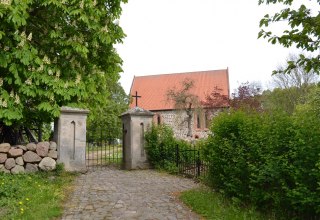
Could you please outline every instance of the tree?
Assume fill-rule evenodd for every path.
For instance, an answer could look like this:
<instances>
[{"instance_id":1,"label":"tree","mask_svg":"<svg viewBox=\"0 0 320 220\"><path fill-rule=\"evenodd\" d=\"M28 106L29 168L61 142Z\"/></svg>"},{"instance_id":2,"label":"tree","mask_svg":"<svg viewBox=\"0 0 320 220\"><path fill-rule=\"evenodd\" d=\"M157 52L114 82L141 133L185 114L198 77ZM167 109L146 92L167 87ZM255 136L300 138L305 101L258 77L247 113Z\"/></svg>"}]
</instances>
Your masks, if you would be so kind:
<instances>
[{"instance_id":1,"label":"tree","mask_svg":"<svg viewBox=\"0 0 320 220\"><path fill-rule=\"evenodd\" d=\"M308 98L308 95L313 88L315 84L319 79L318 75L312 71L306 72L303 66L298 66L293 69L288 73L284 73L283 70L287 68L287 65L277 66L278 73L272 76L273 82L276 87L273 91L265 91L263 94L264 104L264 108L269 110L276 109L284 111L290 114L294 112L295 107L299 104L305 104ZM287 61L298 61L299 57L291 54L287 59Z\"/></svg>"},{"instance_id":2,"label":"tree","mask_svg":"<svg viewBox=\"0 0 320 220\"><path fill-rule=\"evenodd\" d=\"M89 104L92 104L91 109L89 114L87 128L88 136L96 140L102 136L102 137L106 138L111 141L121 138L122 130L122 125L121 120L119 117L122 113L128 109L129 97L125 93L123 89L120 84L113 84L108 87L109 93L105 99L109 102L106 104L100 105L100 103L89 100L88 101Z\"/></svg>"},{"instance_id":3,"label":"tree","mask_svg":"<svg viewBox=\"0 0 320 220\"><path fill-rule=\"evenodd\" d=\"M316 114L317 118L320 118L320 86L317 86L313 88L313 89L308 97L307 104L310 105L311 108L314 113Z\"/></svg>"},{"instance_id":4,"label":"tree","mask_svg":"<svg viewBox=\"0 0 320 220\"><path fill-rule=\"evenodd\" d=\"M295 9L293 6L294 0L259 0L259 4L282 4L286 6L286 8L272 15L266 14L260 22L260 28L266 27L267 28L270 24L282 21L287 21L288 25L288 29L283 31L282 36L275 35L270 31L262 29L259 33L258 37L266 38L273 44L279 43L281 45L288 48L293 45L305 51L312 52L318 51L320 44L320 17L319 8L308 8L302 3L299 8ZM288 61L288 66L280 72L288 73L298 66L302 66L305 70L307 72L311 71L320 74L320 55L315 55L311 57L307 57L301 53L298 60L294 61L292 60ZM312 2L319 5L320 4L320 0L312 1ZM274 73L278 73L279 71L274 71Z\"/></svg>"},{"instance_id":5,"label":"tree","mask_svg":"<svg viewBox=\"0 0 320 220\"><path fill-rule=\"evenodd\" d=\"M28 126L32 124L48 122L59 116L60 107L64 105L86 107L86 101L98 102L102 105L108 103L107 97L111 97L107 87L111 84L116 84L118 80L122 62L113 45L121 42L125 35L116 21L121 13L120 3L127 0L76 0L72 1L62 0L29 0L23 1L1 0L0 5L0 120L4 125L14 127L23 124Z\"/></svg>"},{"instance_id":6,"label":"tree","mask_svg":"<svg viewBox=\"0 0 320 220\"><path fill-rule=\"evenodd\" d=\"M288 73L284 73L284 69L288 67L287 63L286 65L278 66L277 69L278 73L272 76L273 82L276 87L273 91L263 91L263 101L264 109L269 110L279 110L287 112L289 114L293 113L297 105L306 103L308 99L309 93L314 89L315 85L319 78L317 74L311 71L306 72L304 66L298 66L293 69ZM300 58L296 55L290 54L287 59L287 61L296 61Z\"/></svg>"},{"instance_id":7,"label":"tree","mask_svg":"<svg viewBox=\"0 0 320 220\"><path fill-rule=\"evenodd\" d=\"M229 108L230 106L230 97L227 96L229 95L224 95L223 92L223 90L217 86L215 86L213 90L208 94L206 94L205 98L206 99L201 101L201 104L205 113L205 119L206 127L210 127L208 126L211 122L212 118L224 108Z\"/></svg>"},{"instance_id":8,"label":"tree","mask_svg":"<svg viewBox=\"0 0 320 220\"><path fill-rule=\"evenodd\" d=\"M292 69L290 73L284 73L284 70L289 67L287 66L289 65L281 65L277 67L278 73L279 74L275 74L271 77L273 78L273 83L279 88L287 88L294 87L303 90L309 86L310 85L315 83L319 80L319 76L314 72L312 71L306 72L304 66L297 66L293 69ZM298 55L290 54L289 55L286 61L288 62L291 61L297 62L299 59Z\"/></svg>"},{"instance_id":9,"label":"tree","mask_svg":"<svg viewBox=\"0 0 320 220\"><path fill-rule=\"evenodd\" d=\"M186 112L187 116L185 120L183 120L183 122L187 122L188 128L188 132L187 136L192 138L192 129L191 124L193 117L193 110L199 108L200 104L199 97L195 95L191 92L191 90L194 86L194 81L191 79L187 78L181 82L181 88L170 88L167 92L167 101L172 102L173 102L175 109L181 110L184 112Z\"/></svg>"},{"instance_id":10,"label":"tree","mask_svg":"<svg viewBox=\"0 0 320 220\"><path fill-rule=\"evenodd\" d=\"M236 109L249 110L249 111L253 110L258 111L262 111L261 94L261 88L260 86L253 83L246 82L241 84L232 95L232 97L230 101L230 106L232 109Z\"/></svg>"},{"instance_id":11,"label":"tree","mask_svg":"<svg viewBox=\"0 0 320 220\"><path fill-rule=\"evenodd\" d=\"M229 105L230 100L228 96L222 94L222 89L217 86L215 86L211 93L206 95L204 101L201 101L202 106L207 109L210 110L219 108L224 107L228 107Z\"/></svg>"},{"instance_id":12,"label":"tree","mask_svg":"<svg viewBox=\"0 0 320 220\"><path fill-rule=\"evenodd\" d=\"M264 91L262 95L263 102L263 106L264 110L269 111L282 111L287 113L290 115L294 112L296 105L300 101L296 98L299 96L298 91L294 88L276 88L271 91L269 90Z\"/></svg>"}]
</instances>

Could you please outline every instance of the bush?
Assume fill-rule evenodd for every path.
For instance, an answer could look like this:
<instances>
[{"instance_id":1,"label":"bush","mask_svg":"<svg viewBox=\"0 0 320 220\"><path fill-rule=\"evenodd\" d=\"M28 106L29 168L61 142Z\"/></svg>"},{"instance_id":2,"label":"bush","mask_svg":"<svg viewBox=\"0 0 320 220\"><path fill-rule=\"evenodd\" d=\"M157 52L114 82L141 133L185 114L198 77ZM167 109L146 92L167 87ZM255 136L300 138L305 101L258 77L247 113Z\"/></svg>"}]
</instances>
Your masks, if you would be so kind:
<instances>
[{"instance_id":1,"label":"bush","mask_svg":"<svg viewBox=\"0 0 320 220\"><path fill-rule=\"evenodd\" d=\"M179 147L180 150L189 149L192 145L185 141L176 139L171 128L166 125L153 125L149 131L145 133L146 147L149 162L156 168L163 169L170 172L175 173L179 170L176 165L176 147Z\"/></svg>"},{"instance_id":2,"label":"bush","mask_svg":"<svg viewBox=\"0 0 320 220\"><path fill-rule=\"evenodd\" d=\"M303 218L320 217L320 158L320 138L319 119L311 109L306 107L301 109L291 116L281 112L263 113L251 113L239 111L219 114L211 128L213 135L208 140L205 153L211 162L210 171L210 183L218 190L229 197L234 197L245 203L250 203L266 211L273 209L280 215Z\"/></svg>"},{"instance_id":3,"label":"bush","mask_svg":"<svg viewBox=\"0 0 320 220\"><path fill-rule=\"evenodd\" d=\"M170 160L169 161L173 160L175 151L175 140L173 136L173 131L168 127L164 125L155 126L153 125L149 131L145 134L146 145L146 149L148 153L148 158L151 164L155 166L159 165L162 162L166 160Z\"/></svg>"}]
</instances>

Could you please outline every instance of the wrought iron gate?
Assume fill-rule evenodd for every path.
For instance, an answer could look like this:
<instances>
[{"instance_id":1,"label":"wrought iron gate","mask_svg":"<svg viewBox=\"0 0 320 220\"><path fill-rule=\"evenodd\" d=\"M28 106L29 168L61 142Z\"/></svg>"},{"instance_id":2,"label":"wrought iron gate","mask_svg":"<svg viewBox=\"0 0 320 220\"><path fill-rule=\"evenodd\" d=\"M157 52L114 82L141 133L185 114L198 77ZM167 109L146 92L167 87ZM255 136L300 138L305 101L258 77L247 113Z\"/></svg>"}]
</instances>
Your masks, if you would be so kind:
<instances>
[{"instance_id":1,"label":"wrought iron gate","mask_svg":"<svg viewBox=\"0 0 320 220\"><path fill-rule=\"evenodd\" d=\"M178 169L178 173L190 177L195 177L206 176L208 173L208 169L209 165L208 162L204 161L202 154L201 149L196 149L193 145L193 148L189 149L180 149L178 145L176 147L176 154L175 152L176 160L176 165Z\"/></svg>"},{"instance_id":2,"label":"wrought iron gate","mask_svg":"<svg viewBox=\"0 0 320 220\"><path fill-rule=\"evenodd\" d=\"M115 129L111 130L103 127L98 127L93 129L92 128L87 130L86 157L86 166L89 168L96 168L108 166L115 166L120 167L122 163L123 157L123 151L122 140L119 138L122 137L121 130L115 133Z\"/></svg>"}]
</instances>

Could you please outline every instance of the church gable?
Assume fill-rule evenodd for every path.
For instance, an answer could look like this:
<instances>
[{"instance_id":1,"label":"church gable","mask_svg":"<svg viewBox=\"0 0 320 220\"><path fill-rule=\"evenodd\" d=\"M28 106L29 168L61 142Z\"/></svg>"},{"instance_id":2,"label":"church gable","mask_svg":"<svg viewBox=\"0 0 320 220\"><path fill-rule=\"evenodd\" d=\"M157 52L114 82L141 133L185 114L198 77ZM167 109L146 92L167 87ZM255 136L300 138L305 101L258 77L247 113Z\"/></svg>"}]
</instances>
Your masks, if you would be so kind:
<instances>
[{"instance_id":1,"label":"church gable","mask_svg":"<svg viewBox=\"0 0 320 220\"><path fill-rule=\"evenodd\" d=\"M222 95L229 97L229 84L228 69L224 69L222 70L216 70L195 72L168 74L145 76L140 76L134 77L130 92L131 96L136 95L136 91L140 97L138 106L144 109L152 111L166 110L170 110L175 109L174 104L167 101L167 93L169 89L175 88L179 89L183 81L187 79L194 81L194 88L192 88L190 92L199 97L199 101L204 101L206 96L212 92L215 88L219 88ZM135 101L130 104L131 108L135 106ZM226 107L225 105L220 107Z\"/></svg>"},{"instance_id":2,"label":"church gable","mask_svg":"<svg viewBox=\"0 0 320 220\"><path fill-rule=\"evenodd\" d=\"M228 69L221 70L217 70L185 73L169 74L135 77L133 81L130 93L133 98L133 101L130 106L132 108L138 104L138 106L144 109L149 110L155 113L154 118L154 124L166 124L173 128L175 136L182 139L190 138L190 126L192 130L191 134L192 138L205 138L208 134L209 120L222 108L228 107L228 104L223 102L217 103L212 111L206 111L206 109L200 112L193 109L191 121L188 126L186 118L188 118L186 111L179 109L175 109L173 102L168 102L167 95L169 90L175 88L179 91L182 87L182 82L188 79L193 81L194 85L189 92L198 97L199 101L205 101L207 95L211 94L216 88L219 88L219 93L224 96L229 97L229 88Z\"/></svg>"}]
</instances>

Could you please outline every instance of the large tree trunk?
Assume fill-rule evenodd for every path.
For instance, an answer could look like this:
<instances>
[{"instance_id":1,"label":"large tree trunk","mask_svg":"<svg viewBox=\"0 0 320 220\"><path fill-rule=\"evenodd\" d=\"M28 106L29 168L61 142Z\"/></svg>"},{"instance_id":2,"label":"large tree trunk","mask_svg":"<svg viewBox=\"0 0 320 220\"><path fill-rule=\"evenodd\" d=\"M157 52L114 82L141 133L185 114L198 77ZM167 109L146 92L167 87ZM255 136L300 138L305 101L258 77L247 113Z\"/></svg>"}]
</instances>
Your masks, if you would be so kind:
<instances>
[{"instance_id":1,"label":"large tree trunk","mask_svg":"<svg viewBox=\"0 0 320 220\"><path fill-rule=\"evenodd\" d=\"M192 137L192 135L193 137L191 124L192 120L192 111L193 110L189 109L187 111L187 118L188 116L187 120L188 130L187 137ZM191 106L190 107L191 109Z\"/></svg>"}]
</instances>

